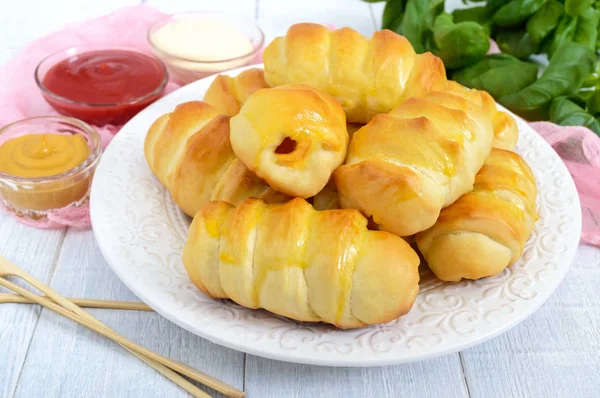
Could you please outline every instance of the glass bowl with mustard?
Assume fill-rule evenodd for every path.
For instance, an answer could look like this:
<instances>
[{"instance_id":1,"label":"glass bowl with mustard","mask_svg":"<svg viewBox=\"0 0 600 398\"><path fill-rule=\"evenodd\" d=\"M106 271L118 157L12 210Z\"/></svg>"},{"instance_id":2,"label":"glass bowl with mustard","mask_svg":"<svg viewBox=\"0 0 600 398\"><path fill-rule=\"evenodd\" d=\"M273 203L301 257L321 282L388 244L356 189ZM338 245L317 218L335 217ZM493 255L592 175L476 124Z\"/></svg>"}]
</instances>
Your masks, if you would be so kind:
<instances>
[{"instance_id":1,"label":"glass bowl with mustard","mask_svg":"<svg viewBox=\"0 0 600 398\"><path fill-rule=\"evenodd\" d=\"M72 207L80 207L88 202L91 180L102 151L100 136L97 131L85 123L77 119L59 116L50 116L25 119L8 125L0 129L0 200L6 211L17 217L35 221L45 221L50 211Z\"/></svg>"}]
</instances>

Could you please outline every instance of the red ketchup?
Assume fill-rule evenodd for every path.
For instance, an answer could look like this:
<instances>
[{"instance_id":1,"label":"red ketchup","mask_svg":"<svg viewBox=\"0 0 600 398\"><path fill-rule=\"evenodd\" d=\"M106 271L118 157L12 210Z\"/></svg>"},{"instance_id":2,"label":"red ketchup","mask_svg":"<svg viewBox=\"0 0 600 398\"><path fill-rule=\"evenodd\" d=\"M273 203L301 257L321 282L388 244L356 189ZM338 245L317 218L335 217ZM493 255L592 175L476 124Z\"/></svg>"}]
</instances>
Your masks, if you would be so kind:
<instances>
[{"instance_id":1,"label":"red ketchup","mask_svg":"<svg viewBox=\"0 0 600 398\"><path fill-rule=\"evenodd\" d=\"M75 55L61 61L49 69L42 80L43 94L47 102L61 114L74 117L94 125L123 124L137 113L162 95L167 81L165 66L154 58L139 52L116 49L91 51Z\"/></svg>"}]
</instances>

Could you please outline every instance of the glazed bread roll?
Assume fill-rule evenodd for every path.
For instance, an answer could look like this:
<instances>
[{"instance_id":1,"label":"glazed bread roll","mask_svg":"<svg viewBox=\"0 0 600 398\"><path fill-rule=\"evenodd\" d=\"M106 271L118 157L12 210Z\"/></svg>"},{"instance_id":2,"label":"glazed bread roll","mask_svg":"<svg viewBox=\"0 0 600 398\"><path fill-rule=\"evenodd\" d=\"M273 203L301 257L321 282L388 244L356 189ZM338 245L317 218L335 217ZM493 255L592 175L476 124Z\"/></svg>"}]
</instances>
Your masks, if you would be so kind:
<instances>
[{"instance_id":1,"label":"glazed bread roll","mask_svg":"<svg viewBox=\"0 0 600 398\"><path fill-rule=\"evenodd\" d=\"M430 53L416 54L408 39L388 30L377 31L370 39L347 27L333 31L324 26L311 23L300 23L290 27L285 36L274 39L264 51L265 80L271 87L294 83L307 84L335 97L343 106L349 122L366 124L377 114L388 112L408 98L422 96L429 91L445 89L446 83L446 74L442 60Z\"/></svg>"},{"instance_id":2,"label":"glazed bread roll","mask_svg":"<svg viewBox=\"0 0 600 398\"><path fill-rule=\"evenodd\" d=\"M377 224L380 229L402 236L408 236L429 228L435 223L441 209L472 189L475 176L490 152L494 136L492 122L481 105L449 91L438 91L427 94L424 98L411 98L388 114L376 115L373 120L354 134L350 145L346 162L334 172L334 179L342 207L358 209Z\"/></svg>"},{"instance_id":3,"label":"glazed bread roll","mask_svg":"<svg viewBox=\"0 0 600 398\"><path fill-rule=\"evenodd\" d=\"M483 167L477 175L473 191L464 195L451 205L442 211L438 220L434 226L416 236L418 247L432 270L439 279L446 281L459 281L463 278L468 279L477 279L495 275L512 264L521 256L526 241L532 232L537 218L536 202L537 190L535 180L529 167L521 157L513 152L497 149L493 149Z\"/></svg>"},{"instance_id":4,"label":"glazed bread roll","mask_svg":"<svg viewBox=\"0 0 600 398\"><path fill-rule=\"evenodd\" d=\"M239 114L231 118L231 145L237 157L251 170L276 190L291 196L307 198L316 194L326 185L333 171L343 162L346 155L349 137L346 128L346 121L343 109L331 96L322 93L311 87L303 85L288 85L275 88L257 90L242 107Z\"/></svg>"},{"instance_id":5,"label":"glazed bread roll","mask_svg":"<svg viewBox=\"0 0 600 398\"><path fill-rule=\"evenodd\" d=\"M251 172L235 157L229 142L229 118L220 114L215 108L203 102L195 101L181 104L175 110L160 117L152 124L145 139L144 152L148 164L151 170L168 190L176 204L188 215L194 216L197 211L212 200L221 200L236 204L249 197L262 197L271 202L286 201L288 198L270 189L268 185Z\"/></svg>"},{"instance_id":6,"label":"glazed bread roll","mask_svg":"<svg viewBox=\"0 0 600 398\"><path fill-rule=\"evenodd\" d=\"M487 92L476 90L472 91L469 89L454 81L447 81L447 90L469 99L482 105L492 120L494 131L494 138L493 147L501 149L514 150L519 136L518 126L512 116L505 112L499 111L494 100Z\"/></svg>"},{"instance_id":7,"label":"glazed bread roll","mask_svg":"<svg viewBox=\"0 0 600 398\"><path fill-rule=\"evenodd\" d=\"M222 114L230 117L239 113L241 107L251 94L260 89L268 87L264 79L264 70L257 68L253 68L244 71L234 77L223 75L218 75L213 81L206 92L203 100L217 109Z\"/></svg>"},{"instance_id":8,"label":"glazed bread roll","mask_svg":"<svg viewBox=\"0 0 600 398\"><path fill-rule=\"evenodd\" d=\"M326 210L341 209L341 204L339 203L339 199L337 189L333 180L330 180L324 188L316 195L312 199L312 204L316 210Z\"/></svg>"},{"instance_id":9,"label":"glazed bread roll","mask_svg":"<svg viewBox=\"0 0 600 398\"><path fill-rule=\"evenodd\" d=\"M296 198L285 204L270 205L259 199L247 199L236 208L224 202L212 202L197 213L191 225L183 256L185 268L193 283L210 297L230 299L247 308L262 308L279 315L305 322L326 322L341 328L353 328L390 321L410 311L417 294L419 277L418 269L419 258L413 249L400 238L385 232L367 230L367 220L356 210L315 211L304 199Z\"/></svg>"}]
</instances>

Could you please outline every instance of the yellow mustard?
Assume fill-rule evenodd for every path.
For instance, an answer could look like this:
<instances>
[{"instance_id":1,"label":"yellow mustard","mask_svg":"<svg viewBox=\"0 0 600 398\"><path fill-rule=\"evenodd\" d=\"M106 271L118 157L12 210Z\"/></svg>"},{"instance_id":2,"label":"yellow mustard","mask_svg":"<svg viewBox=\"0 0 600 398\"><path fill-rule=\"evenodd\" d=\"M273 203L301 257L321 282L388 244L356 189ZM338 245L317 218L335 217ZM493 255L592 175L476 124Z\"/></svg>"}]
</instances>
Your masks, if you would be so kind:
<instances>
[{"instance_id":1,"label":"yellow mustard","mask_svg":"<svg viewBox=\"0 0 600 398\"><path fill-rule=\"evenodd\" d=\"M70 170L82 163L87 159L90 153L89 147L84 137L80 135L66 135L53 133L45 134L30 134L11 139L0 146L0 172L20 177L32 178L53 176Z\"/></svg>"}]
</instances>

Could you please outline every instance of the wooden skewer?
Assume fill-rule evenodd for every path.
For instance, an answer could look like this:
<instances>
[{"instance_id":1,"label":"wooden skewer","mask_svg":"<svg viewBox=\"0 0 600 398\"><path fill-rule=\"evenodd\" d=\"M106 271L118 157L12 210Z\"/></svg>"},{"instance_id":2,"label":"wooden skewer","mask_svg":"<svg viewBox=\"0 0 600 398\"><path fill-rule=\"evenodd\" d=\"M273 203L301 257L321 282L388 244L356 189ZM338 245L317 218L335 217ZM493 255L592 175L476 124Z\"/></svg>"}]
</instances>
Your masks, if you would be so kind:
<instances>
[{"instance_id":1,"label":"wooden skewer","mask_svg":"<svg viewBox=\"0 0 600 398\"><path fill-rule=\"evenodd\" d=\"M180 362L169 359L146 349L121 336L94 318L89 314L11 262L4 258L0 257L0 285L26 297L35 302L77 322L118 343L143 360L195 396L208 397L208 395L172 371L182 374L228 396L235 398L243 398L245 393L223 382ZM49 298L39 296L1 277L7 275L18 276L43 293Z\"/></svg>"},{"instance_id":2,"label":"wooden skewer","mask_svg":"<svg viewBox=\"0 0 600 398\"><path fill-rule=\"evenodd\" d=\"M93 308L113 309L120 310L150 311L154 310L144 303L123 301L90 299L72 298L67 298L67 299L80 307ZM0 304L5 303L37 304L36 302L18 294L0 293Z\"/></svg>"}]
</instances>

